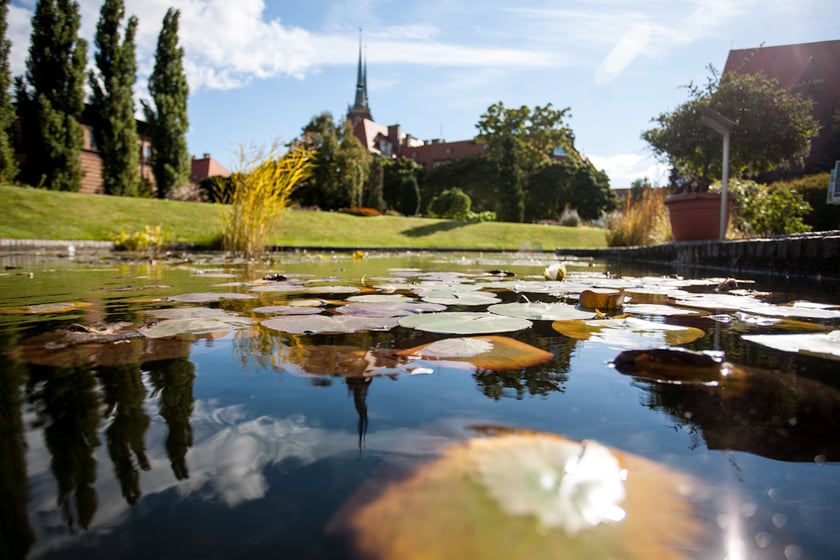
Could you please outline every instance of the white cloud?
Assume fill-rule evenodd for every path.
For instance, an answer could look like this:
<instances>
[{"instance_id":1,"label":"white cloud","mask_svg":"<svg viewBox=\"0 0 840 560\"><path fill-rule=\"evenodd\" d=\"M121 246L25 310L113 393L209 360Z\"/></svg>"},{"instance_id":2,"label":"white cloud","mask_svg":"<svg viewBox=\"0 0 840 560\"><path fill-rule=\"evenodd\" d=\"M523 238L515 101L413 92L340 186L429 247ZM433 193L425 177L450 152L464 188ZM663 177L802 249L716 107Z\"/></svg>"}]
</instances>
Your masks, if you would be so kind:
<instances>
[{"instance_id":1,"label":"white cloud","mask_svg":"<svg viewBox=\"0 0 840 560\"><path fill-rule=\"evenodd\" d=\"M650 42L651 34L650 26L645 25L637 25L626 32L618 41L601 64L596 68L595 83L601 85L608 83L616 77L640 54L644 51Z\"/></svg>"},{"instance_id":2,"label":"white cloud","mask_svg":"<svg viewBox=\"0 0 840 560\"><path fill-rule=\"evenodd\" d=\"M611 188L620 188L629 187L633 181L637 179L648 178L652 184L658 186L667 184L669 170L668 166L656 161L652 156L632 153L603 156L587 154L589 158L596 167L606 172L610 179Z\"/></svg>"}]
</instances>

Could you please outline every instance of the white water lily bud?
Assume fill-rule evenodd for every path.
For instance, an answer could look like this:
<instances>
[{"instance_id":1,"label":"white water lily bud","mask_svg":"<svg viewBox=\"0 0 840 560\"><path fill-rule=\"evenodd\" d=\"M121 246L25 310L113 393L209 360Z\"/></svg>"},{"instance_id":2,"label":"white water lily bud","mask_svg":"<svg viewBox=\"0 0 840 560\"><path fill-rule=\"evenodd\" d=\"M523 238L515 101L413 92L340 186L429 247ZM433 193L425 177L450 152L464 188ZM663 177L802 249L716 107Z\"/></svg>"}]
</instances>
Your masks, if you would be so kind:
<instances>
[{"instance_id":1,"label":"white water lily bud","mask_svg":"<svg viewBox=\"0 0 840 560\"><path fill-rule=\"evenodd\" d=\"M563 280L566 274L566 268L564 263L558 262L559 263L554 263L545 268L544 272L544 276L546 280Z\"/></svg>"}]
</instances>

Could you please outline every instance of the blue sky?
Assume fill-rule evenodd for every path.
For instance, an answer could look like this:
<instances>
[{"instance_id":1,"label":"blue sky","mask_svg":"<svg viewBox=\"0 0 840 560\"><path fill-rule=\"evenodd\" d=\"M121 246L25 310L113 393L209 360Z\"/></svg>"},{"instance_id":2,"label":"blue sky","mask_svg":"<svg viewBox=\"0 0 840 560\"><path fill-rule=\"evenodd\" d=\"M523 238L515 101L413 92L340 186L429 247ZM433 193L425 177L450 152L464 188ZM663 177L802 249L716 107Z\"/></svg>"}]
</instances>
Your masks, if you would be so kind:
<instances>
[{"instance_id":1,"label":"blue sky","mask_svg":"<svg viewBox=\"0 0 840 560\"><path fill-rule=\"evenodd\" d=\"M479 116L495 101L510 107L552 104L557 108L569 107L577 148L610 176L612 187L627 187L632 180L646 176L662 184L667 175L654 159L639 135L657 114L672 109L687 98L684 84L705 82L709 63L722 70L729 49L840 39L836 0L654 0L639 2L621 0L563 1L536 0L504 1L428 0L421 2L390 0L235 0L125 0L127 13L139 17L137 96L147 97L146 84L163 15L170 5L181 10L180 35L190 87L188 144L192 155L208 153L230 169L235 169L238 146L264 146L293 139L312 117L326 110L340 119L353 99L361 27L367 60L369 100L374 119L382 124L400 124L403 131L421 139L465 140L474 137ZM12 42L12 74L24 72L34 0L12 0L8 35ZM92 40L102 0L80 0L83 37Z\"/></svg>"}]
</instances>

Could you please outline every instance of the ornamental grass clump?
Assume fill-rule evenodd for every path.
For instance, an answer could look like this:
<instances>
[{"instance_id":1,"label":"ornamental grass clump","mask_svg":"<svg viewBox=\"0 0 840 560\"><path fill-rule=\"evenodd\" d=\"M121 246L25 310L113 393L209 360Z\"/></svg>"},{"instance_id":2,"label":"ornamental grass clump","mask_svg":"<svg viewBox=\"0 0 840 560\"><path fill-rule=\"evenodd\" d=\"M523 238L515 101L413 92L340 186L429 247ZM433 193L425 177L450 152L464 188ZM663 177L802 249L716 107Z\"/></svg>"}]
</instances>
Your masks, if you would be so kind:
<instances>
[{"instance_id":1,"label":"ornamental grass clump","mask_svg":"<svg viewBox=\"0 0 840 560\"><path fill-rule=\"evenodd\" d=\"M624 210L610 215L606 221L606 234L608 246L642 246L658 244L669 240L671 236L670 228L664 204L665 193L663 189L646 189L643 194L638 200L634 200L632 196L628 196Z\"/></svg>"},{"instance_id":2,"label":"ornamental grass clump","mask_svg":"<svg viewBox=\"0 0 840 560\"><path fill-rule=\"evenodd\" d=\"M268 153L261 149L244 150L241 146L239 155L240 169L231 176L231 180L226 187L231 192L225 193L230 205L221 205L223 216L223 245L226 250L251 258L265 251L267 238L276 229L281 213L288 207L291 194L312 173L312 151L304 147L295 147L281 157L273 147Z\"/></svg>"}]
</instances>

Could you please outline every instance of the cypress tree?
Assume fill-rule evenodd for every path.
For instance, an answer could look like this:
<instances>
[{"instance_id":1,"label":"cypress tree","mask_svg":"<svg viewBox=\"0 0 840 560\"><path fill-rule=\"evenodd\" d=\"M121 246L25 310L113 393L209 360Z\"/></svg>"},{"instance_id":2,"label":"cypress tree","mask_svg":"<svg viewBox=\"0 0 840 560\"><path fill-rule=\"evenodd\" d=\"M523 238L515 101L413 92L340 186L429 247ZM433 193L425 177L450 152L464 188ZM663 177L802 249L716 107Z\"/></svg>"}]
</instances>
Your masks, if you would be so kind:
<instances>
[{"instance_id":1,"label":"cypress tree","mask_svg":"<svg viewBox=\"0 0 840 560\"><path fill-rule=\"evenodd\" d=\"M188 125L187 106L188 86L183 66L184 51L178 44L178 22L181 11L171 8L166 13L158 40L153 71L149 79L149 91L154 102L154 110L147 102L143 101L143 108L149 127L150 140L152 149L152 167L157 186L157 196L164 199L173 188L187 184L190 170L190 161L186 140Z\"/></svg>"},{"instance_id":2,"label":"cypress tree","mask_svg":"<svg viewBox=\"0 0 840 560\"><path fill-rule=\"evenodd\" d=\"M78 191L81 185L81 168L80 155L83 142L83 130L80 123L84 106L84 85L87 54L87 41L78 37L80 20L78 3L70 0L38 0L32 22L31 40L27 62L26 78L31 91L18 81L18 100L22 102L26 129L31 135L26 143L26 163L24 169L24 179L31 184L57 190Z\"/></svg>"},{"instance_id":3,"label":"cypress tree","mask_svg":"<svg viewBox=\"0 0 840 560\"><path fill-rule=\"evenodd\" d=\"M137 70L134 41L138 22L136 17L132 16L127 21L124 38L120 42L120 26L125 14L123 0L105 0L101 9L95 37L96 52L95 59L98 72L91 71L89 75L93 121L93 135L102 160L102 179L106 194L133 196L137 194L139 182L139 150L133 93Z\"/></svg>"},{"instance_id":4,"label":"cypress tree","mask_svg":"<svg viewBox=\"0 0 840 560\"><path fill-rule=\"evenodd\" d=\"M11 47L11 42L6 36L7 30L8 0L0 0L0 181L7 182L14 180L17 175L18 167L14 155L14 147L13 143L16 114L12 101L11 94L12 81L9 64L9 55Z\"/></svg>"}]
</instances>

